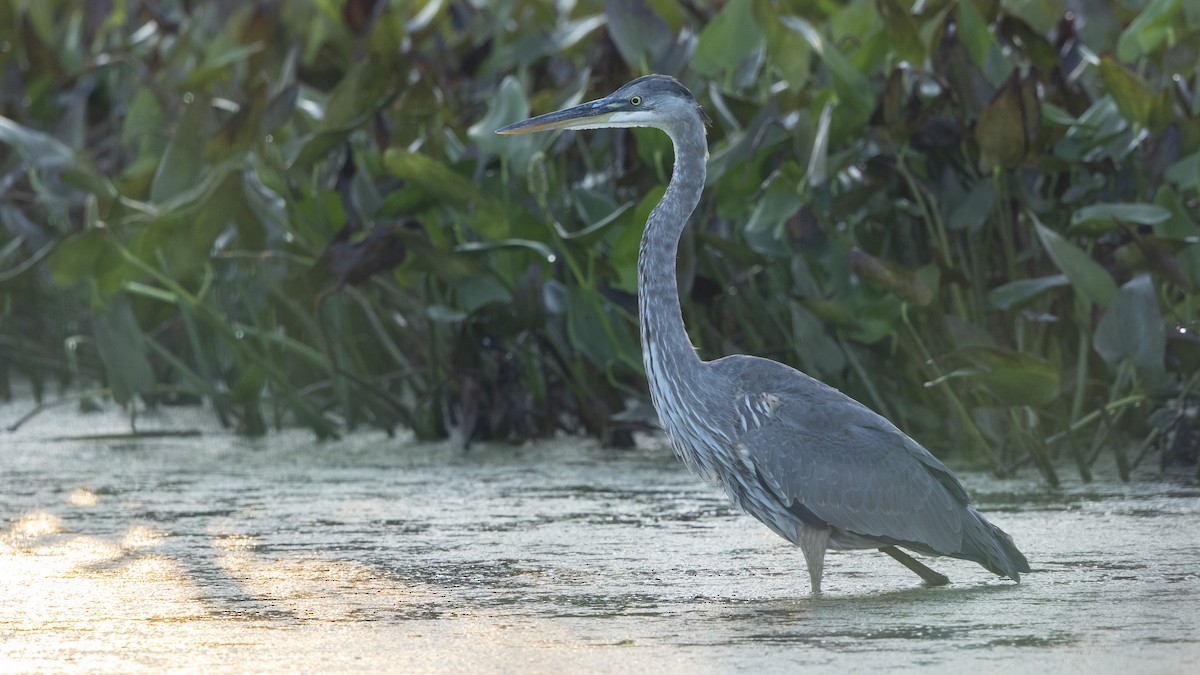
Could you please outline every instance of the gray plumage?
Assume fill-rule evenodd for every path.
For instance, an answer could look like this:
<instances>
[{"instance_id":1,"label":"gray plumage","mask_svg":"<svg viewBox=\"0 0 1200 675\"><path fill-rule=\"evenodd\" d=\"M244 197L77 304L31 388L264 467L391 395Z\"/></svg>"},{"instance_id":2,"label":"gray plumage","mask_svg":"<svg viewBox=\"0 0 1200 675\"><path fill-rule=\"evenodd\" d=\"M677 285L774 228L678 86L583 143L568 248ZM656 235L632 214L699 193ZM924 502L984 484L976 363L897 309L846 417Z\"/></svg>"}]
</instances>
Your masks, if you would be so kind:
<instances>
[{"instance_id":1,"label":"gray plumage","mask_svg":"<svg viewBox=\"0 0 1200 675\"><path fill-rule=\"evenodd\" d=\"M674 79L656 74L631 81L608 97L505 127L496 133L524 133L556 128L655 127L669 134L675 149L675 166L664 196L649 217L639 251L639 313L644 363L652 400L677 455L693 471L724 488L732 502L801 548L805 556L814 593L820 591L825 549L880 548L934 585L947 579L895 548L900 546L929 555L943 555L975 561L994 573L1019 581L1020 572L1029 572L1029 565L1009 536L970 507L967 493L952 472L916 442L879 415L844 394L786 365L753 356L730 356L706 363L698 357L682 321L675 268L679 238L700 198L706 176L707 146L704 114L689 91Z\"/></svg>"}]
</instances>

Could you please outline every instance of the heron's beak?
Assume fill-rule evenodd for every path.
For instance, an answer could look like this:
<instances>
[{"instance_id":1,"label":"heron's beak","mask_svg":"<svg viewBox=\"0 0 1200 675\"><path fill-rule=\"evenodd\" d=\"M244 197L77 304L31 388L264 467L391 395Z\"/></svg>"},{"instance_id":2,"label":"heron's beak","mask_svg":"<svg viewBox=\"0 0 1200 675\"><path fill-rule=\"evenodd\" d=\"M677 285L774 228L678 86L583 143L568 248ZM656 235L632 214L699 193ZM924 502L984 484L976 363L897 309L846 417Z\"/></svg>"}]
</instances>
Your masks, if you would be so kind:
<instances>
[{"instance_id":1,"label":"heron's beak","mask_svg":"<svg viewBox=\"0 0 1200 675\"><path fill-rule=\"evenodd\" d=\"M612 114L619 111L622 102L604 98L581 104L574 107L538 116L497 129L495 133L503 135L522 134L558 129L583 129L604 126Z\"/></svg>"}]
</instances>

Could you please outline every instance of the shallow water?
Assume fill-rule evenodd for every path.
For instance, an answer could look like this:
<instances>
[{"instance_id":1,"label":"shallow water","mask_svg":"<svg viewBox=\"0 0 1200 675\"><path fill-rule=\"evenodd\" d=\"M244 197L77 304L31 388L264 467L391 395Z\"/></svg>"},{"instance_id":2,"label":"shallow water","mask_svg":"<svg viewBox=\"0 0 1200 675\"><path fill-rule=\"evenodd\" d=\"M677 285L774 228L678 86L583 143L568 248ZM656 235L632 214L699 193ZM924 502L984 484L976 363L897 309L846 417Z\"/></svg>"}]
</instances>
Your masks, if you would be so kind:
<instances>
[{"instance_id":1,"label":"shallow water","mask_svg":"<svg viewBox=\"0 0 1200 675\"><path fill-rule=\"evenodd\" d=\"M979 508L1015 537L1034 567L1020 585L996 579L975 564L939 558L930 563L954 582L946 588L924 588L917 577L877 552L830 552L823 597L811 598L801 554L751 519L730 509L721 493L694 478L653 438L636 452L608 451L576 438L522 447L490 446L464 453L452 444L422 445L369 434L324 444L292 431L254 442L211 432L192 439L78 439L71 436L121 430L114 418L57 412L0 438L0 671L119 671L193 668L206 671L362 670L406 672L727 672L736 670L841 672L860 667L930 672L1186 672L1200 660L1200 487L1192 480L1147 477L1128 487L1110 480L1049 491L1033 477L1002 482L980 474L962 475ZM143 420L142 427L189 425L164 415ZM24 410L0 406L0 423L7 424Z\"/></svg>"}]
</instances>

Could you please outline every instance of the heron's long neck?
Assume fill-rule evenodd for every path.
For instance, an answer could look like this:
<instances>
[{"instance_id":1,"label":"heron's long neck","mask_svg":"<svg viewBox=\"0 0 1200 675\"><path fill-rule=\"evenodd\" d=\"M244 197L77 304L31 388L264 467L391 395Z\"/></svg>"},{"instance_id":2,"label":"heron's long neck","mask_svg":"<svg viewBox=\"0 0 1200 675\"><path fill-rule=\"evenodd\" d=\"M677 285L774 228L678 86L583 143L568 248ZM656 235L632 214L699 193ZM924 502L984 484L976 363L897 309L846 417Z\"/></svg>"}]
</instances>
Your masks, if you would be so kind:
<instances>
[{"instance_id":1,"label":"heron's long neck","mask_svg":"<svg viewBox=\"0 0 1200 675\"><path fill-rule=\"evenodd\" d=\"M702 123L698 118L669 132L675 147L675 163L672 177L663 198L650 215L640 244L638 281L639 297L639 314L644 363L653 401L669 432L670 399L688 398L696 383L701 363L687 335L682 317L677 280L676 267L679 239L700 198L706 174L707 144Z\"/></svg>"}]
</instances>

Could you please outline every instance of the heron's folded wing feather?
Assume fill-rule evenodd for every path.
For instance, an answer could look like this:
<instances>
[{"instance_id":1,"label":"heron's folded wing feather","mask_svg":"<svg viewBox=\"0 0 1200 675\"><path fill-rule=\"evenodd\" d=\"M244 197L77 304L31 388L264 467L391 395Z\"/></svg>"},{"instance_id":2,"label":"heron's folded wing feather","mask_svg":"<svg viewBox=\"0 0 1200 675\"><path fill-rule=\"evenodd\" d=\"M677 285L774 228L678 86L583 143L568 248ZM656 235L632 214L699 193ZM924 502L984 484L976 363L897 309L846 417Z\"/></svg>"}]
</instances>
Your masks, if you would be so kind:
<instances>
[{"instance_id":1,"label":"heron's folded wing feather","mask_svg":"<svg viewBox=\"0 0 1200 675\"><path fill-rule=\"evenodd\" d=\"M958 552L962 542L967 495L960 483L943 464L881 416L843 394L799 372L773 362L748 357L746 366L767 371L751 379L767 388L778 399L771 416L738 437L743 450L772 491L786 503L797 502L834 527L865 536L921 545L941 554Z\"/></svg>"}]
</instances>

